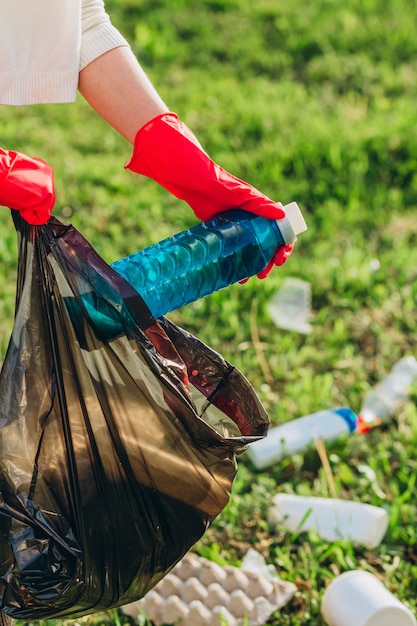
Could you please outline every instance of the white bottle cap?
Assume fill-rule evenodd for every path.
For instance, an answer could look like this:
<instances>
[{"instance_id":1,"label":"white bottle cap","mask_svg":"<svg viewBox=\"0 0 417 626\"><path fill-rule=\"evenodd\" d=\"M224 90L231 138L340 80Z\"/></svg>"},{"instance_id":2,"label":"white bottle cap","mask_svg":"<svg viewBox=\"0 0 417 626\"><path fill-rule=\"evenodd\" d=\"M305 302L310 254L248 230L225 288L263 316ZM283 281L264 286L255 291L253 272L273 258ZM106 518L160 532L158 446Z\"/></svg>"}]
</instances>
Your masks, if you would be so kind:
<instances>
[{"instance_id":1,"label":"white bottle cap","mask_svg":"<svg viewBox=\"0 0 417 626\"><path fill-rule=\"evenodd\" d=\"M281 233L286 244L292 243L297 240L297 235L307 230L307 226L298 204L295 202L291 202L283 207L286 214L285 218L277 220Z\"/></svg>"},{"instance_id":2,"label":"white bottle cap","mask_svg":"<svg viewBox=\"0 0 417 626\"><path fill-rule=\"evenodd\" d=\"M357 570L353 570L344 573L335 578L326 589L322 602L322 614L326 623L330 626L393 626L416 626L417 622L411 611L392 594L386 588L379 579L369 572Z\"/></svg>"},{"instance_id":3,"label":"white bottle cap","mask_svg":"<svg viewBox=\"0 0 417 626\"><path fill-rule=\"evenodd\" d=\"M294 201L284 206L284 209L286 213L286 216L292 226L293 230L296 235L307 230L307 225L302 214L300 209L297 203Z\"/></svg>"}]
</instances>

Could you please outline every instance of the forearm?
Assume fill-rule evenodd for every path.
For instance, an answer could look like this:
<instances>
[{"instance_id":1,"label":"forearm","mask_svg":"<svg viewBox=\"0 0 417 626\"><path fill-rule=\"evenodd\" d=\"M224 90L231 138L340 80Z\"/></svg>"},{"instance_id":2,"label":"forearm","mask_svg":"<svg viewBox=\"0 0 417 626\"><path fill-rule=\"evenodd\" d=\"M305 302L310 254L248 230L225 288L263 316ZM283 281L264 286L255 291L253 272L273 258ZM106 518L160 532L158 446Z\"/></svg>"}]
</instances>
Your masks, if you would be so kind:
<instances>
[{"instance_id":1,"label":"forearm","mask_svg":"<svg viewBox=\"0 0 417 626\"><path fill-rule=\"evenodd\" d=\"M94 109L102 117L124 137L133 144L138 129L151 119L160 114L169 110L153 86L128 46L123 46L113 49L100 56L88 65L80 72L79 91Z\"/></svg>"}]
</instances>

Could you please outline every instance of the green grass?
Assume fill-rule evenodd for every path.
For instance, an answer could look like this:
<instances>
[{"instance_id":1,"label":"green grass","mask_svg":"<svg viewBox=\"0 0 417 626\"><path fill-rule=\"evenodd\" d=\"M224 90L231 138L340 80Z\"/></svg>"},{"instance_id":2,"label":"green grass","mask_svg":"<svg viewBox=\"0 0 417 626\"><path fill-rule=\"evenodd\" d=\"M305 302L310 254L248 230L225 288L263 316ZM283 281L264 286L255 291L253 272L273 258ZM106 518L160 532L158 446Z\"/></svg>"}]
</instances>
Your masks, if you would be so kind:
<instances>
[{"instance_id":1,"label":"green grass","mask_svg":"<svg viewBox=\"0 0 417 626\"><path fill-rule=\"evenodd\" d=\"M358 411L364 394L405 354L416 353L417 237L417 128L414 117L417 92L417 40L414 33L416 0L330 0L279 2L275 0L176 0L107 0L107 6L115 24L124 32L167 103L191 126L213 159L283 203L297 200L309 226L286 265L265 280L234 286L171 314L171 318L223 354L247 375L267 408L273 425L325 408L347 405ZM250 546L259 550L283 578L296 582L297 596L268 624L321 626L320 603L326 585L339 573L356 567L376 573L393 593L415 610L417 593L416 467L417 419L417 389L393 421L363 437L355 436L328 446L327 452L338 495L388 508L391 524L380 548L370 551L344 543L329 544L312 535L291 536L281 527L270 527L266 521L272 495L279 490L326 497L329 493L328 477L315 451L283 461L266 471L256 472L243 454L230 503L195 548L202 554L223 563L238 564ZM76 104L0 109L0 145L43 157L55 167L58 198L55 215L71 221L109 262L189 226L195 221L190 209L152 183L123 170L123 165L130 155L130 146L92 112L81 98ZM267 314L267 302L289 275L309 281L312 291L313 331L308 337L276 328ZM0 346L4 354L13 320L17 252L14 231L7 209L0 212L0 262L3 272L0 296ZM88 623L118 623L119 613L84 619ZM375 471L377 486L360 469L363 464ZM262 350L256 349L254 334L259 335ZM272 379L265 381L265 362Z\"/></svg>"}]
</instances>

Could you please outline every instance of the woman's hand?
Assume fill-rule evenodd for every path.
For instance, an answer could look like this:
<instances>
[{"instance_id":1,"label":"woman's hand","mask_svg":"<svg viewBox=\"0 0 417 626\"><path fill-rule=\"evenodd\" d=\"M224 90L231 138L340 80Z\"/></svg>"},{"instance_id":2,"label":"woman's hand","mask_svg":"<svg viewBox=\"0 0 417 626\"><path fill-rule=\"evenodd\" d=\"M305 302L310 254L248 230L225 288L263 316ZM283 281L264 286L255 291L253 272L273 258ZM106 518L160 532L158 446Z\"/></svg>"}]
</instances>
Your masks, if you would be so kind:
<instances>
[{"instance_id":1,"label":"woman's hand","mask_svg":"<svg viewBox=\"0 0 417 626\"><path fill-rule=\"evenodd\" d=\"M40 225L48 221L55 203L54 174L52 169L47 163L40 159L30 157L22 153L0 149L0 204L19 211L21 215L29 224Z\"/></svg>"}]
</instances>

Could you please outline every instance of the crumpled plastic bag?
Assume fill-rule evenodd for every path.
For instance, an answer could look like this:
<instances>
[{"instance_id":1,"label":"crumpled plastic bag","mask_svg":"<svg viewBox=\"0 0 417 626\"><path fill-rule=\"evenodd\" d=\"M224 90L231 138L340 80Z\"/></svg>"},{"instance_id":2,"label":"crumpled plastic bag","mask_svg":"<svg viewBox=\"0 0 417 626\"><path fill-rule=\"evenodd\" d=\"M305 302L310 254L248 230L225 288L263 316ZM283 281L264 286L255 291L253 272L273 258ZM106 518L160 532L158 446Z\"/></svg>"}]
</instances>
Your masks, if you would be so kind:
<instances>
[{"instance_id":1,"label":"crumpled plastic bag","mask_svg":"<svg viewBox=\"0 0 417 626\"><path fill-rule=\"evenodd\" d=\"M136 291L102 260L78 231L53 218L43 227L30 227L13 211L19 244L16 313L12 334L0 376L0 608L8 615L25 621L78 616L126 604L142 597L180 560L227 504L236 470L236 457L250 442L266 435L269 419L247 379L219 354L165 318L155 320Z\"/></svg>"}]
</instances>

